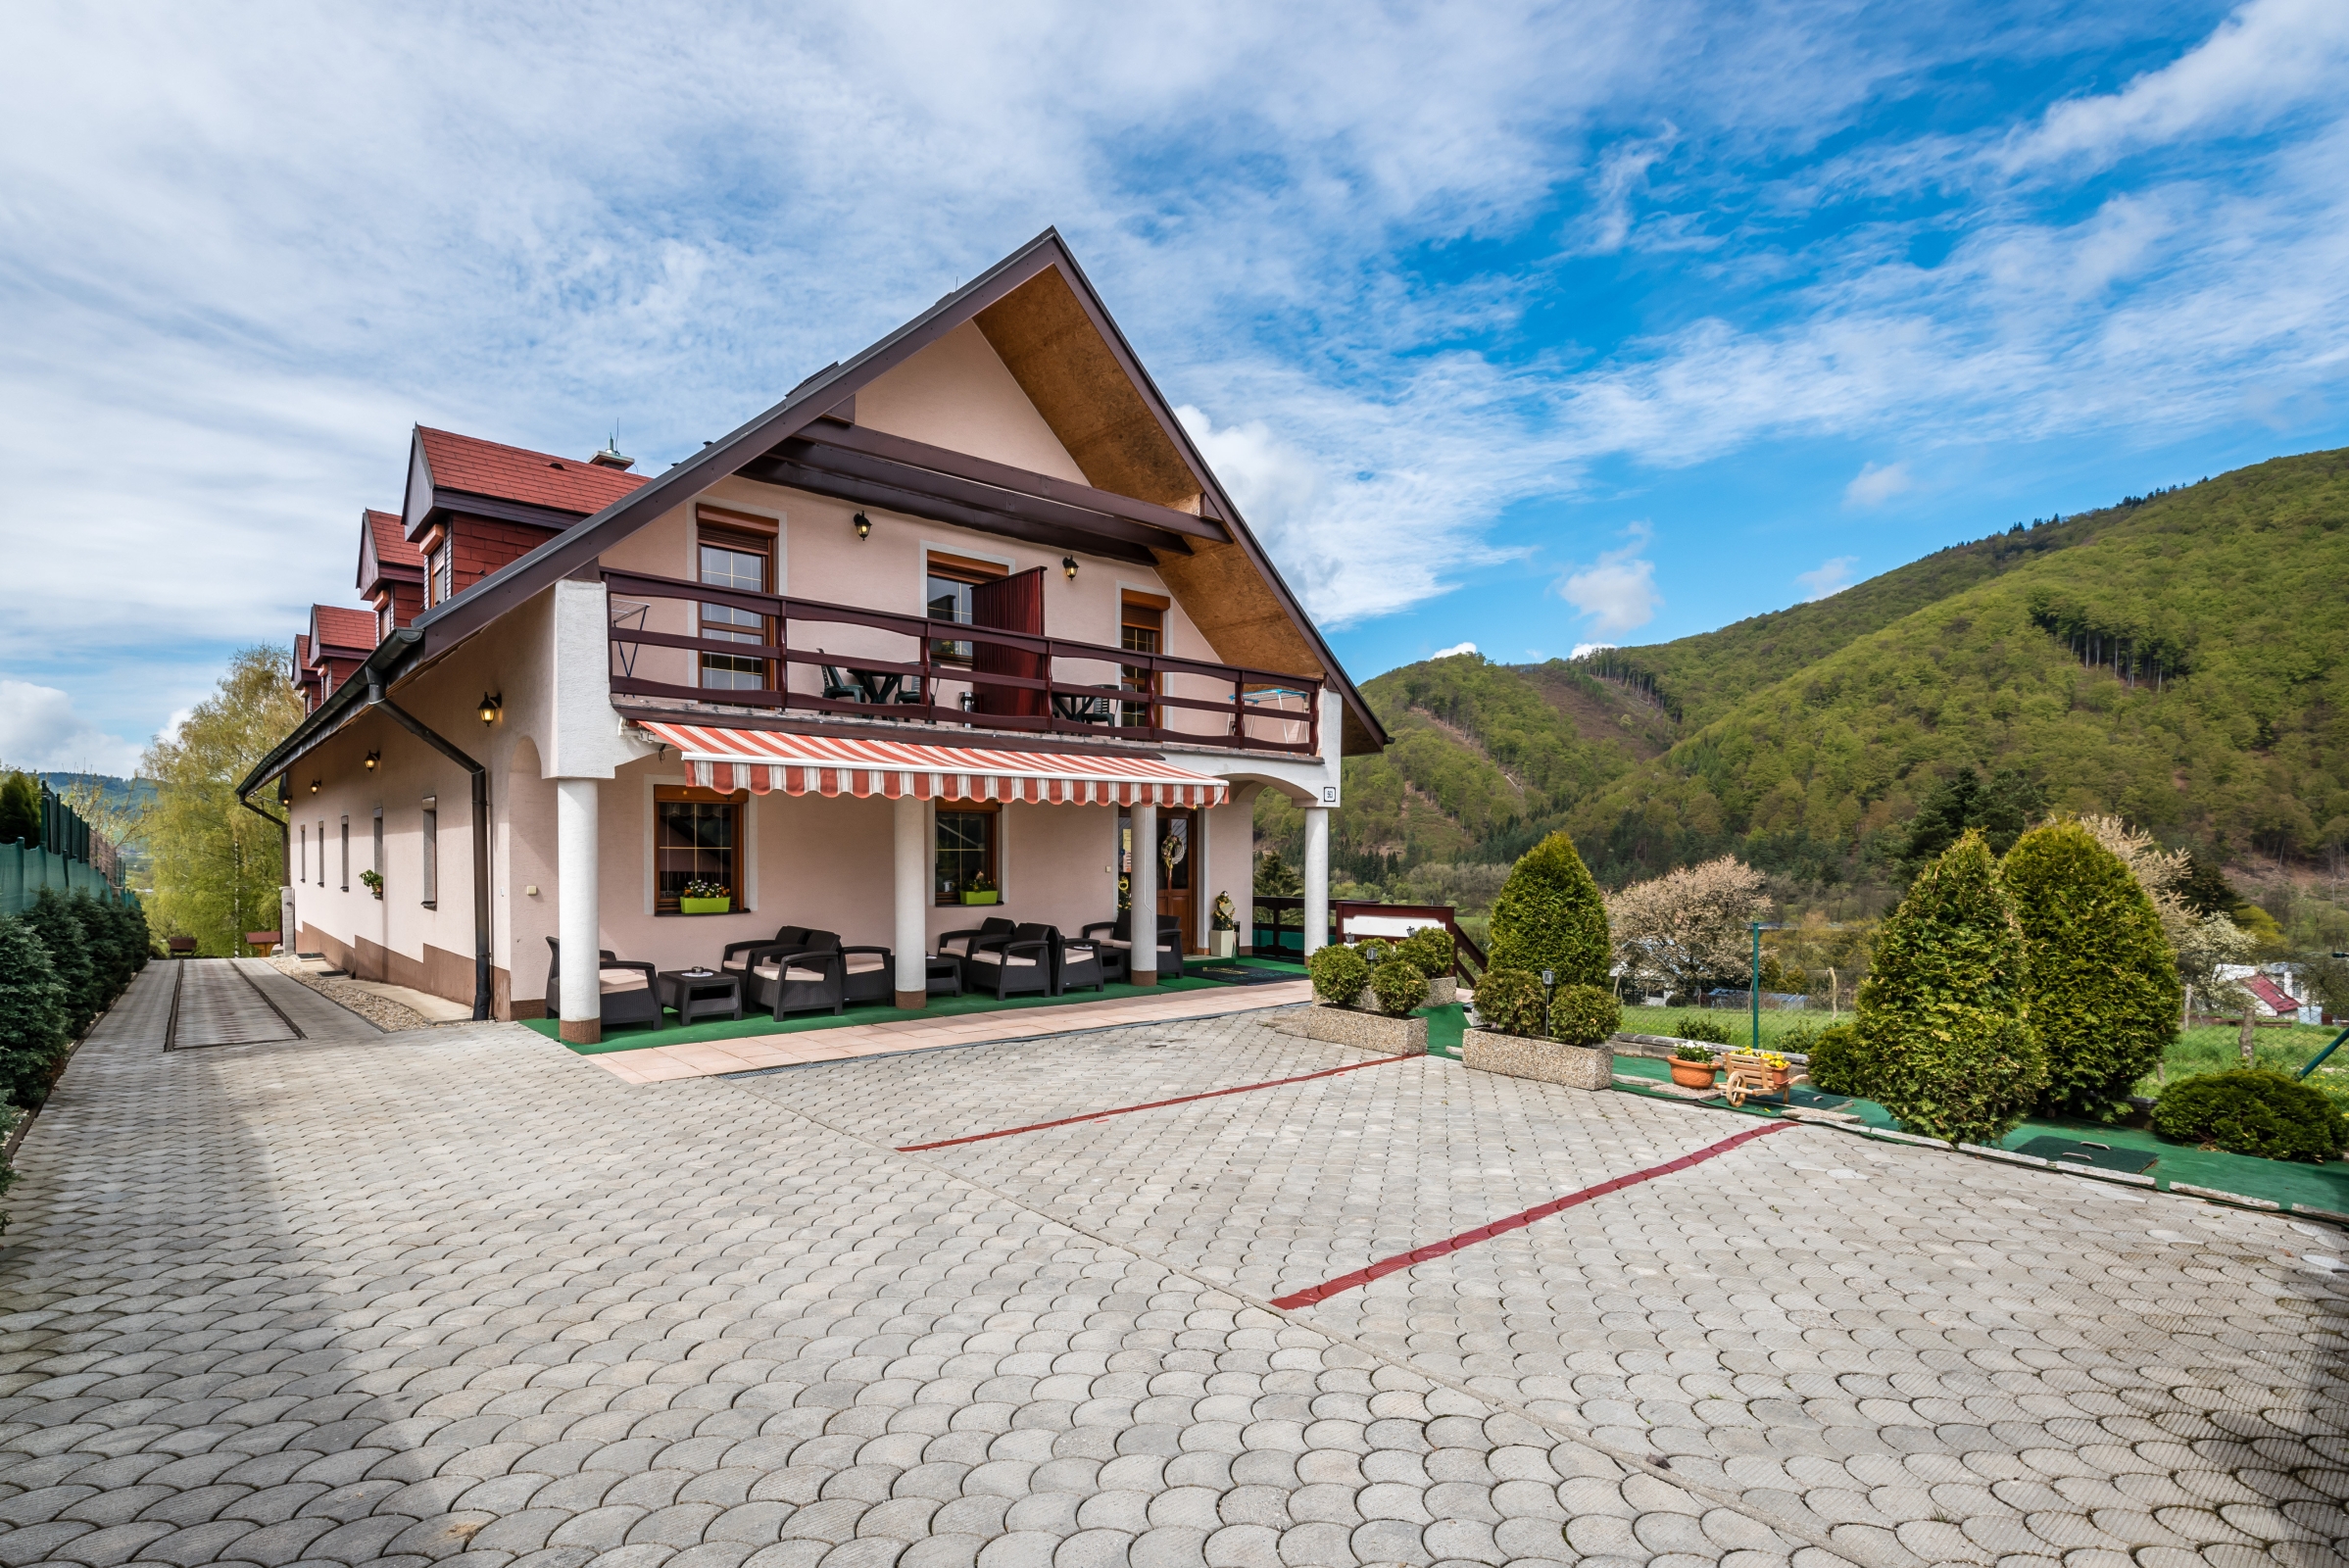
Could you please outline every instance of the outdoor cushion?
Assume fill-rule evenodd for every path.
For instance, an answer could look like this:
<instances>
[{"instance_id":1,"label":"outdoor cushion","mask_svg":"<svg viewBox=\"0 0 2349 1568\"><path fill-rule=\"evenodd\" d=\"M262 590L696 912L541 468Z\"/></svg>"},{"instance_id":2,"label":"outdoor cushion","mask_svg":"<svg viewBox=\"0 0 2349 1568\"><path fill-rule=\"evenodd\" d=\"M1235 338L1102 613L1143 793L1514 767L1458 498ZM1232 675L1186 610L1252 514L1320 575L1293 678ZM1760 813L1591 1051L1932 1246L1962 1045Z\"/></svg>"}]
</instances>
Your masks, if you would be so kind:
<instances>
[{"instance_id":1,"label":"outdoor cushion","mask_svg":"<svg viewBox=\"0 0 2349 1568\"><path fill-rule=\"evenodd\" d=\"M795 965L790 968L783 978L796 983L821 983L825 977L821 971L805 969ZM759 965L753 971L758 978L771 981L777 977L778 964L771 962Z\"/></svg>"},{"instance_id":2,"label":"outdoor cushion","mask_svg":"<svg viewBox=\"0 0 2349 1568\"><path fill-rule=\"evenodd\" d=\"M995 964L1003 960L1003 956L995 952L990 951L973 955L969 961L977 963ZM1014 967L1034 967L1038 961L1035 957L1024 956L1011 956L1007 962Z\"/></svg>"},{"instance_id":3,"label":"outdoor cushion","mask_svg":"<svg viewBox=\"0 0 2349 1568\"><path fill-rule=\"evenodd\" d=\"M607 994L645 989L648 984L647 977L639 970L623 968L607 968L599 970L601 994Z\"/></svg>"},{"instance_id":4,"label":"outdoor cushion","mask_svg":"<svg viewBox=\"0 0 2349 1568\"><path fill-rule=\"evenodd\" d=\"M856 974L874 972L887 966L887 960L878 955L859 954L846 959L846 973Z\"/></svg>"}]
</instances>

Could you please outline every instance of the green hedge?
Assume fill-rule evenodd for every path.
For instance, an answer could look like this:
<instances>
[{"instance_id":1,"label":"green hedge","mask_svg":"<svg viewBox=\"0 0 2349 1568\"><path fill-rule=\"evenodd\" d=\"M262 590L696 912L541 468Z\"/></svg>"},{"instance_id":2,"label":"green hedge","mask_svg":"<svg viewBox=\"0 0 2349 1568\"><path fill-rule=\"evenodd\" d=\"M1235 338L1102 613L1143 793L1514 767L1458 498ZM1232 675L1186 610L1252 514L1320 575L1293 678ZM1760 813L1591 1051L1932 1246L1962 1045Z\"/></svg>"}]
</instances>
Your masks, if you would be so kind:
<instances>
[{"instance_id":1,"label":"green hedge","mask_svg":"<svg viewBox=\"0 0 2349 1568\"><path fill-rule=\"evenodd\" d=\"M2337 1157L2349 1143L2349 1120L2322 1094L2301 1081L2272 1070L2241 1068L2182 1079L2166 1087L2151 1113L2154 1130L2165 1137L2243 1154L2320 1162Z\"/></svg>"}]
</instances>

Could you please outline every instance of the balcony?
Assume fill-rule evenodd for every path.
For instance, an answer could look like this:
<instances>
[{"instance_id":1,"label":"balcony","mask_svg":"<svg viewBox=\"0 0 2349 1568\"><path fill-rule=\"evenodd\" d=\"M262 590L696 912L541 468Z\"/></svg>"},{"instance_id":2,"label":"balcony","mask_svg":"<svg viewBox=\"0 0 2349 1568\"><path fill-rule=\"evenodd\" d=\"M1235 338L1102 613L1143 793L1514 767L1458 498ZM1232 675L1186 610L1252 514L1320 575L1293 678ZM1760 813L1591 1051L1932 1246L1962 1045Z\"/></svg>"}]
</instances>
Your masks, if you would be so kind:
<instances>
[{"instance_id":1,"label":"balcony","mask_svg":"<svg viewBox=\"0 0 2349 1568\"><path fill-rule=\"evenodd\" d=\"M1304 756L1318 755L1321 680L965 623L732 589L609 568L601 573L611 599L612 690L614 695L860 720Z\"/></svg>"}]
</instances>

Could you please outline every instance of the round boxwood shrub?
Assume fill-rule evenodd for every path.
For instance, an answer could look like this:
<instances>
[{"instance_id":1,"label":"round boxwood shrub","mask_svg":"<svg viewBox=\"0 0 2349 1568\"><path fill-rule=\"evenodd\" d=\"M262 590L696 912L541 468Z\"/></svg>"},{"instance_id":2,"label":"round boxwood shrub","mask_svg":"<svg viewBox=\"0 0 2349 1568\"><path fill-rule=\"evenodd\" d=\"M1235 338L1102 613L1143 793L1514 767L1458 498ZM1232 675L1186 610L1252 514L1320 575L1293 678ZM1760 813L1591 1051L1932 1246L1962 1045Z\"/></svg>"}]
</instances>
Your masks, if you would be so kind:
<instances>
[{"instance_id":1,"label":"round boxwood shrub","mask_svg":"<svg viewBox=\"0 0 2349 1568\"><path fill-rule=\"evenodd\" d=\"M1352 1006L1368 982L1370 970L1360 954L1348 947L1333 945L1320 948L1306 961L1315 996L1324 1002L1336 1005Z\"/></svg>"},{"instance_id":2,"label":"round boxwood shrub","mask_svg":"<svg viewBox=\"0 0 2349 1568\"><path fill-rule=\"evenodd\" d=\"M1730 1044L1730 1035L1726 1024L1706 1014L1699 1013L1682 1016L1673 1026L1674 1038L1723 1045Z\"/></svg>"},{"instance_id":3,"label":"round boxwood shrub","mask_svg":"<svg viewBox=\"0 0 2349 1568\"><path fill-rule=\"evenodd\" d=\"M2349 1121L2324 1095L2300 1081L2274 1070L2239 1068L2182 1079L2166 1087L2151 1113L2154 1130L2166 1137L2199 1145L2213 1145L2228 1152L2320 1162L2338 1156L2349 1143Z\"/></svg>"},{"instance_id":4,"label":"round boxwood shrub","mask_svg":"<svg viewBox=\"0 0 2349 1568\"><path fill-rule=\"evenodd\" d=\"M1545 997L1538 975L1521 969L1490 968L1474 988L1473 1001L1479 1027L1503 1034L1540 1038L1544 1032Z\"/></svg>"},{"instance_id":5,"label":"round boxwood shrub","mask_svg":"<svg viewBox=\"0 0 2349 1568\"><path fill-rule=\"evenodd\" d=\"M1599 986L1577 985L1559 988L1550 1001L1549 1033L1553 1039L1572 1046L1595 1046L1612 1036L1621 1023L1621 1004L1611 991Z\"/></svg>"},{"instance_id":6,"label":"round boxwood shrub","mask_svg":"<svg viewBox=\"0 0 2349 1568\"><path fill-rule=\"evenodd\" d=\"M2124 862L2076 820L2066 819L2026 832L2002 860L2000 877L2013 902L2026 946L2025 1013L2046 1055L2048 1080L2039 1102L2041 1109L2098 1120L2124 1105L2134 1085L2154 1069L2178 1028L2182 997L2174 956L2153 905Z\"/></svg>"},{"instance_id":7,"label":"round boxwood shrub","mask_svg":"<svg viewBox=\"0 0 2349 1568\"><path fill-rule=\"evenodd\" d=\"M1921 873L1877 936L1870 974L1858 993L1858 1026L1874 1098L1913 1132L1954 1143L1992 1145L2031 1111L2047 1080L2044 1055L2025 1017L2026 953L2023 936L1982 832L1970 830Z\"/></svg>"},{"instance_id":8,"label":"round boxwood shrub","mask_svg":"<svg viewBox=\"0 0 2349 1568\"><path fill-rule=\"evenodd\" d=\"M1431 978L1451 973L1454 962L1454 944L1450 931L1441 925L1422 928L1398 946L1395 956L1407 959Z\"/></svg>"},{"instance_id":9,"label":"round boxwood shrub","mask_svg":"<svg viewBox=\"0 0 2349 1568\"><path fill-rule=\"evenodd\" d=\"M1372 971L1395 956L1393 944L1378 938L1367 938L1350 945Z\"/></svg>"},{"instance_id":10,"label":"round boxwood shrub","mask_svg":"<svg viewBox=\"0 0 2349 1568\"><path fill-rule=\"evenodd\" d=\"M1809 1059L1806 1074L1812 1088L1822 1093L1872 1099L1867 1061L1856 1027L1848 1023L1836 1023L1817 1032L1803 1047L1795 1048L1790 1041L1781 1043L1791 1049L1801 1049Z\"/></svg>"},{"instance_id":11,"label":"round boxwood shrub","mask_svg":"<svg viewBox=\"0 0 2349 1568\"><path fill-rule=\"evenodd\" d=\"M1493 966L1552 972L1554 986L1606 984L1612 956L1604 900L1568 835L1562 831L1550 834L1515 863L1493 906L1491 956Z\"/></svg>"},{"instance_id":12,"label":"round boxwood shrub","mask_svg":"<svg viewBox=\"0 0 2349 1568\"><path fill-rule=\"evenodd\" d=\"M1389 1016L1406 1016L1425 1003L1428 987L1427 974L1407 959L1397 957L1389 959L1370 972L1369 985L1380 1010Z\"/></svg>"}]
</instances>

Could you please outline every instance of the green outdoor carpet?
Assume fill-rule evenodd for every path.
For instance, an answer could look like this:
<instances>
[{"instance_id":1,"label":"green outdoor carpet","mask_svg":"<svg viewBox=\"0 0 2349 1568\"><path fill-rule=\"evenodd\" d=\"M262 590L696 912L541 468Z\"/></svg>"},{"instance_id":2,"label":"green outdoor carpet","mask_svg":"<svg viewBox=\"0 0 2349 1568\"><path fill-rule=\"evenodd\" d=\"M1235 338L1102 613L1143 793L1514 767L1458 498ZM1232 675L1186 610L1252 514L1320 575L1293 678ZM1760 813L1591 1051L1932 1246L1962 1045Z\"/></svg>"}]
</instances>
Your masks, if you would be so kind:
<instances>
[{"instance_id":1,"label":"green outdoor carpet","mask_svg":"<svg viewBox=\"0 0 2349 1568\"><path fill-rule=\"evenodd\" d=\"M1113 983L1099 991L1075 991L1059 997L1029 995L998 1000L991 996L933 997L925 1009L901 1009L891 1004L850 1007L841 1014L807 1013L777 1020L762 1011L739 1019L701 1020L689 1026L622 1029L598 1045L569 1045L568 1049L585 1055L700 1042L990 1011L1047 1007L1141 998L1172 991L1233 989L1215 981L1187 975L1181 978L1165 976L1155 988ZM1210 963L1226 963L1303 975L1302 966L1242 956L1233 960L1189 959L1187 972ZM555 1019L523 1020L525 1026L549 1038L557 1038L560 1027Z\"/></svg>"}]
</instances>

